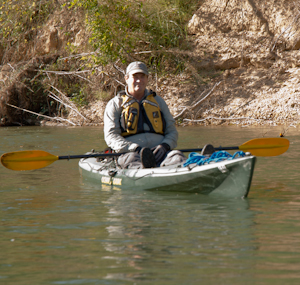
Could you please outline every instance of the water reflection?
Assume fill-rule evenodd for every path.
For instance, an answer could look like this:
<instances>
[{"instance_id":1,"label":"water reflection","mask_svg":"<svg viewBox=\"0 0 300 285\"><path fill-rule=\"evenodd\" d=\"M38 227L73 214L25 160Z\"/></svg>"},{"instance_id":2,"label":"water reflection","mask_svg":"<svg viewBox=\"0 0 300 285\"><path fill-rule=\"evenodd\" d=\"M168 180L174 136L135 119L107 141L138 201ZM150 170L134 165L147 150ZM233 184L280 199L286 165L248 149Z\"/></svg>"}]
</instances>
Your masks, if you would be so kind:
<instances>
[{"instance_id":1,"label":"water reflection","mask_svg":"<svg viewBox=\"0 0 300 285\"><path fill-rule=\"evenodd\" d=\"M181 270L179 265L190 264L190 269L200 271L204 276L207 268L213 265L216 270L215 274L218 275L217 269L222 269L227 263L226 259L244 259L247 251L254 250L255 245L251 242L254 238L252 230L254 212L250 211L248 200L223 200L197 195L181 195L174 196L162 192L126 193L112 190L108 199L102 202L108 211L107 220L109 225L105 227L109 238L103 245L108 253L102 258L116 261L119 266L128 266L138 271L148 272L142 277L150 281L154 272L149 268L158 268L166 274L170 274L175 270ZM140 274L135 275L129 274L133 280L139 280ZM237 268L241 265L239 261L233 266ZM111 274L106 277L111 279ZM128 279L127 275L122 277ZM249 269L246 263L245 268Z\"/></svg>"}]
</instances>

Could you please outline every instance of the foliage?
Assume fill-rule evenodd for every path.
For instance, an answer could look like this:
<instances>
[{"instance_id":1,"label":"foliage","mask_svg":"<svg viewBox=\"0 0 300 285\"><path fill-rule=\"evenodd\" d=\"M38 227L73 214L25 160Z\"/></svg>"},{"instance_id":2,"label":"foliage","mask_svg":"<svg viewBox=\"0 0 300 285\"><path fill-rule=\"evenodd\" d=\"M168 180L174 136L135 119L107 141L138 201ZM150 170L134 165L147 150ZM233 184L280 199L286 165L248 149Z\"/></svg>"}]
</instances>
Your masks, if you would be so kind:
<instances>
[{"instance_id":1,"label":"foliage","mask_svg":"<svg viewBox=\"0 0 300 285\"><path fill-rule=\"evenodd\" d=\"M120 59L124 64L133 59L139 59L148 60L150 64L159 69L161 65L162 61L169 59L175 67L182 66L178 62L178 56L169 51L174 48L183 49L189 48L183 45L186 41L186 25L188 20L199 2L198 0L173 0L139 1L113 0L73 0L68 8L77 7L85 10L86 14L86 22L91 32L90 43L97 53L94 59L99 64L106 64Z\"/></svg>"},{"instance_id":2,"label":"foliage","mask_svg":"<svg viewBox=\"0 0 300 285\"><path fill-rule=\"evenodd\" d=\"M106 64L120 60L125 64L133 60L144 60L157 70L161 70L163 66L172 66L176 69L183 69L182 57L175 53L175 49L184 50L188 48L186 38L186 24L199 4L199 0L146 0L142 1L132 0L59 0L2 0L0 4L0 48L7 50L12 46L17 47L24 47L30 41L38 36L38 32L45 24L47 19L56 10L66 5L69 9L79 9L85 12L87 26L90 32L89 42L96 53L92 56L95 64Z\"/></svg>"},{"instance_id":3,"label":"foliage","mask_svg":"<svg viewBox=\"0 0 300 285\"><path fill-rule=\"evenodd\" d=\"M14 43L21 40L26 42L32 38L36 34L36 30L41 26L50 13L54 9L56 4L54 0L42 0L38 1L22 0L2 0L0 4L0 25L1 29L0 36L0 40L2 37L2 45L6 46L6 45Z\"/></svg>"}]
</instances>

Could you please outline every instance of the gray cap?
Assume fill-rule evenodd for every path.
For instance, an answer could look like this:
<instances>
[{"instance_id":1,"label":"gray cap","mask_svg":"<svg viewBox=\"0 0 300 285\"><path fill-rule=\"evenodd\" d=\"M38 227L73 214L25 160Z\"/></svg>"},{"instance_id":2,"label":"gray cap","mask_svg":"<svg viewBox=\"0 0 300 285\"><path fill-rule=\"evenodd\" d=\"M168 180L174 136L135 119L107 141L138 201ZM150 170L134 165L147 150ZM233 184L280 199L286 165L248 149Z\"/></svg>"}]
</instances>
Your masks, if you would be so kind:
<instances>
[{"instance_id":1,"label":"gray cap","mask_svg":"<svg viewBox=\"0 0 300 285\"><path fill-rule=\"evenodd\" d=\"M148 70L146 65L142 62L133 62L129 64L126 70L126 75L130 75L138 73L143 73L147 75L148 75Z\"/></svg>"}]
</instances>

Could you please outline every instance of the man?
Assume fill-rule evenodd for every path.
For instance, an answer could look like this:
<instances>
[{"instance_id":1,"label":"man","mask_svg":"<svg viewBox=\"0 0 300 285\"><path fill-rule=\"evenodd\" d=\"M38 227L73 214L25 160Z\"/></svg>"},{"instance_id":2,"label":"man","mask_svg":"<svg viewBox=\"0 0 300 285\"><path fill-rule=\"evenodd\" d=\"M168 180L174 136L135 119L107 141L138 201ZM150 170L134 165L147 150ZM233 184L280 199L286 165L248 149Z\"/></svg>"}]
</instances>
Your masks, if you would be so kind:
<instances>
[{"instance_id":1,"label":"man","mask_svg":"<svg viewBox=\"0 0 300 285\"><path fill-rule=\"evenodd\" d=\"M149 168L161 165L167 165L173 162L180 162L185 160L184 155L178 151L169 151L177 146L178 133L176 129L175 122L165 101L154 92L146 88L148 83L148 71L146 65L141 62L133 62L127 66L125 77L126 85L125 90L118 93L117 96L110 100L106 107L104 117L104 137L107 145L116 152L127 152L118 158L118 164L123 168Z\"/></svg>"}]
</instances>

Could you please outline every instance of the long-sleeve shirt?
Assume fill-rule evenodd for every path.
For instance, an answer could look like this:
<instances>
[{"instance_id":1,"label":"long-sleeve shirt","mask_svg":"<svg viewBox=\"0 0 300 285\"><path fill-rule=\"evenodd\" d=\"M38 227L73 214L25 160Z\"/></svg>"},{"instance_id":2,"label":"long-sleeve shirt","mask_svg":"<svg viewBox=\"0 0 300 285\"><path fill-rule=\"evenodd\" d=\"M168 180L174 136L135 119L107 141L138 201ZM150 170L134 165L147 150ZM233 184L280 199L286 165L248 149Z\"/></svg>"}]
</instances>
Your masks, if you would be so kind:
<instances>
[{"instance_id":1,"label":"long-sleeve shirt","mask_svg":"<svg viewBox=\"0 0 300 285\"><path fill-rule=\"evenodd\" d=\"M152 148L160 144L165 143L169 145L171 149L175 148L177 146L178 134L175 124L175 120L171 114L167 105L163 99L160 96L156 95L155 98L163 114L166 124L164 136L160 134L147 132L147 130L150 130L148 125L144 122L144 127L145 133L140 133L127 137L123 137L121 134L120 118L122 110L122 99L117 96L110 100L107 105L105 110L104 119L104 138L108 146L117 152L123 152L134 151L138 146L143 147L147 147ZM149 93L150 91L146 89L145 94L145 98Z\"/></svg>"}]
</instances>

